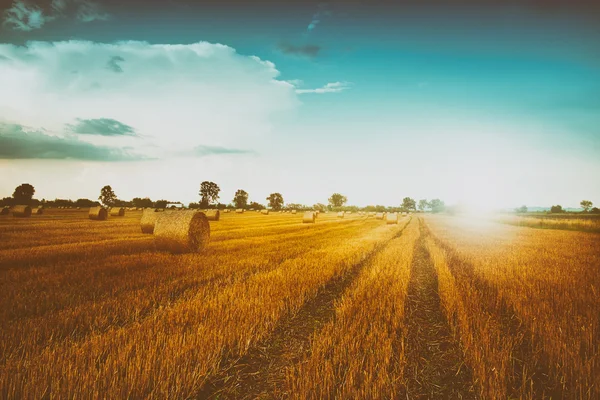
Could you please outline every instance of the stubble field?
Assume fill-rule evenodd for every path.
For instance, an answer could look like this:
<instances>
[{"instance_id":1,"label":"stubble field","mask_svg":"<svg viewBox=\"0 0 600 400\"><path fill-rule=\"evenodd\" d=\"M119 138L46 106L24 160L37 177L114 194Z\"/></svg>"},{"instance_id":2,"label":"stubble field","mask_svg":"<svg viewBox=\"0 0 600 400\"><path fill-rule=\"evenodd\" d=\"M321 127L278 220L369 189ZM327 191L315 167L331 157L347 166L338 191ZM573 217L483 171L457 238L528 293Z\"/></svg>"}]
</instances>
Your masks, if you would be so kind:
<instances>
[{"instance_id":1,"label":"stubble field","mask_svg":"<svg viewBox=\"0 0 600 400\"><path fill-rule=\"evenodd\" d=\"M600 300L600 237L598 233L522 227L467 218L417 215L402 217L397 226L355 214L339 220L334 213L320 215L316 224L302 224L301 214L222 214L221 221L211 223L211 243L202 253L177 255L154 251L153 236L140 233L140 212L127 212L124 217L100 221L87 220L87 211L54 209L27 219L0 216L0 398L510 398L600 398Z\"/></svg>"}]
</instances>

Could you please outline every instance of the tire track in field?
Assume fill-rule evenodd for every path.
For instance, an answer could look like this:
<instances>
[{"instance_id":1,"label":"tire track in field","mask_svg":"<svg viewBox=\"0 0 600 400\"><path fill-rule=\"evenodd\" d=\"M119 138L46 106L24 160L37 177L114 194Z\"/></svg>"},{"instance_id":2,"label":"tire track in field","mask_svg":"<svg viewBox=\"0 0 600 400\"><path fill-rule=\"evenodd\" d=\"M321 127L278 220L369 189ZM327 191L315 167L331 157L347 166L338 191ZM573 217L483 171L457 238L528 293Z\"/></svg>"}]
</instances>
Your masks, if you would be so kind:
<instances>
[{"instance_id":1,"label":"tire track in field","mask_svg":"<svg viewBox=\"0 0 600 400\"><path fill-rule=\"evenodd\" d=\"M512 368L512 374L509 378L508 387L508 395L517 399L523 395L528 395L532 398L545 398L560 399L570 397L552 371L548 357L541 352L539 344L530 330L520 318L512 305L499 292L498 288L491 283L476 274L474 265L462 257L452 248L424 227L436 244L446 252L448 258L447 263L452 274L456 280L468 279L492 299L500 299L499 309L495 311L491 310L498 320L503 335L517 339L518 344L513 348L511 360ZM527 374L526 381L524 384L524 370Z\"/></svg>"},{"instance_id":2,"label":"tire track in field","mask_svg":"<svg viewBox=\"0 0 600 400\"><path fill-rule=\"evenodd\" d=\"M316 296L306 302L298 312L281 320L270 336L249 350L247 354L237 360L224 360L223 365L233 365L207 381L195 398L201 399L257 399L278 398L284 396L285 372L288 367L302 360L310 349L310 341L314 333L335 318L335 303L354 281L365 266L393 240L401 236L404 230L411 223L410 219L399 232L388 240L379 244L344 275L331 280L317 292Z\"/></svg>"},{"instance_id":3,"label":"tire track in field","mask_svg":"<svg viewBox=\"0 0 600 400\"><path fill-rule=\"evenodd\" d=\"M405 347L407 363L404 371L406 398L441 398L461 399L466 398L476 398L471 371L465 366L459 342L454 339L443 311L438 291L438 277L428 251L425 246L423 226L420 227L421 234L415 245L407 296L405 318L407 322L407 330L405 340Z\"/></svg>"}]
</instances>

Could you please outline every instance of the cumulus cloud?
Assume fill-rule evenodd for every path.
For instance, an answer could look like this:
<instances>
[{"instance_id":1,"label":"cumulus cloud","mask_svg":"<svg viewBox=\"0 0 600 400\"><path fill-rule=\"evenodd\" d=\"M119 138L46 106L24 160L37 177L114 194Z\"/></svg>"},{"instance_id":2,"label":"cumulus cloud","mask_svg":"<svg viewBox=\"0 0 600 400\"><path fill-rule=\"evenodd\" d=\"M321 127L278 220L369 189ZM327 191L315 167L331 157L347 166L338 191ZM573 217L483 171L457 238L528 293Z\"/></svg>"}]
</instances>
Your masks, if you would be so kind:
<instances>
[{"instance_id":1,"label":"cumulus cloud","mask_svg":"<svg viewBox=\"0 0 600 400\"><path fill-rule=\"evenodd\" d=\"M183 45L161 45L132 41L104 44L85 41L29 42L26 46L0 45L0 117L25 126L43 127L52 132L74 132L86 134L85 139L97 145L114 145L114 139L135 147L137 151L150 157L164 157L195 148L199 142L213 148L213 154L218 154L218 146L228 149L251 148L274 131L274 123L282 113L292 110L299 105L294 85L278 79L279 73L274 64L252 56L244 56L227 46L203 42ZM110 60L126 65L119 74L106 66Z\"/></svg>"},{"instance_id":2,"label":"cumulus cloud","mask_svg":"<svg viewBox=\"0 0 600 400\"><path fill-rule=\"evenodd\" d=\"M0 123L0 159L66 159L100 161L133 161L146 159L146 157L129 152L125 149L103 146L98 146L79 140L75 137L61 137L48 135L39 131L26 129L18 124Z\"/></svg>"},{"instance_id":3,"label":"cumulus cloud","mask_svg":"<svg viewBox=\"0 0 600 400\"><path fill-rule=\"evenodd\" d=\"M77 119L77 124L67 124L66 126L69 131L74 133L88 135L115 136L136 136L135 130L130 126L122 123L113 119L103 118L98 119Z\"/></svg>"},{"instance_id":4,"label":"cumulus cloud","mask_svg":"<svg viewBox=\"0 0 600 400\"><path fill-rule=\"evenodd\" d=\"M311 93L317 94L334 93L343 91L350 88L350 83L346 82L332 82L334 83L329 83L324 86L320 88L310 89L296 89L296 93L300 94L304 94Z\"/></svg>"},{"instance_id":5,"label":"cumulus cloud","mask_svg":"<svg viewBox=\"0 0 600 400\"><path fill-rule=\"evenodd\" d=\"M10 8L4 11L4 25L14 30L29 31L41 28L50 17L46 16L41 8L35 5L23 1L17 0L12 5Z\"/></svg>"},{"instance_id":6,"label":"cumulus cloud","mask_svg":"<svg viewBox=\"0 0 600 400\"><path fill-rule=\"evenodd\" d=\"M288 43L281 43L277 46L279 50L284 53L287 54L312 58L316 57L320 51L322 47L315 45L295 45Z\"/></svg>"}]
</instances>

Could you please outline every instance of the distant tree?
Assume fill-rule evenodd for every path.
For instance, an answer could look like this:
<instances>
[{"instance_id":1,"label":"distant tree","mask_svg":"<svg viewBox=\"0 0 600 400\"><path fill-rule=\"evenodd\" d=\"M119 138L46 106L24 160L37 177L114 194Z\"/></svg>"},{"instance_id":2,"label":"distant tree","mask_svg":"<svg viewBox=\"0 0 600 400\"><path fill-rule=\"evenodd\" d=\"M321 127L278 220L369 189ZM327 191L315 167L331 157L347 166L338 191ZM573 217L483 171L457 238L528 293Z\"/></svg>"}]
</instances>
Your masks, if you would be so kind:
<instances>
[{"instance_id":1,"label":"distant tree","mask_svg":"<svg viewBox=\"0 0 600 400\"><path fill-rule=\"evenodd\" d=\"M153 207L153 203L151 199L147 197L143 198L142 198L137 197L132 199L132 201L133 207L140 208L151 208Z\"/></svg>"},{"instance_id":2,"label":"distant tree","mask_svg":"<svg viewBox=\"0 0 600 400\"><path fill-rule=\"evenodd\" d=\"M0 207L11 206L14 204L14 200L13 197L5 197L0 200Z\"/></svg>"},{"instance_id":3,"label":"distant tree","mask_svg":"<svg viewBox=\"0 0 600 400\"><path fill-rule=\"evenodd\" d=\"M425 209L429 207L429 204L427 200L425 199L420 199L418 205L418 209L421 211L425 211Z\"/></svg>"},{"instance_id":4,"label":"distant tree","mask_svg":"<svg viewBox=\"0 0 600 400\"><path fill-rule=\"evenodd\" d=\"M255 202L251 202L249 205L249 208L256 210L262 210L266 208L265 206L259 203Z\"/></svg>"},{"instance_id":5,"label":"distant tree","mask_svg":"<svg viewBox=\"0 0 600 400\"><path fill-rule=\"evenodd\" d=\"M408 211L412 210L416 210L416 201L413 199L409 197L405 197L403 200L401 207L405 210Z\"/></svg>"},{"instance_id":6,"label":"distant tree","mask_svg":"<svg viewBox=\"0 0 600 400\"><path fill-rule=\"evenodd\" d=\"M283 206L284 202L283 196L279 193L272 193L266 199L270 208L276 211L280 211Z\"/></svg>"},{"instance_id":7,"label":"distant tree","mask_svg":"<svg viewBox=\"0 0 600 400\"><path fill-rule=\"evenodd\" d=\"M308 207L302 204L296 203L288 203L285 208L291 210L295 209L296 210L303 210L308 209Z\"/></svg>"},{"instance_id":8,"label":"distant tree","mask_svg":"<svg viewBox=\"0 0 600 400\"><path fill-rule=\"evenodd\" d=\"M199 209L201 208L200 203L192 202L188 204L188 208L191 209Z\"/></svg>"},{"instance_id":9,"label":"distant tree","mask_svg":"<svg viewBox=\"0 0 600 400\"><path fill-rule=\"evenodd\" d=\"M331 195L331 196L328 200L330 206L333 207L342 207L347 201L347 197L343 195L338 193L335 193Z\"/></svg>"},{"instance_id":10,"label":"distant tree","mask_svg":"<svg viewBox=\"0 0 600 400\"><path fill-rule=\"evenodd\" d=\"M79 198L81 199L77 199L74 204L75 207L93 207L98 205L99 204L97 201L93 201L89 199Z\"/></svg>"},{"instance_id":11,"label":"distant tree","mask_svg":"<svg viewBox=\"0 0 600 400\"><path fill-rule=\"evenodd\" d=\"M528 209L527 206L523 205L523 206L516 208L515 207L515 212L518 213L527 213Z\"/></svg>"},{"instance_id":12,"label":"distant tree","mask_svg":"<svg viewBox=\"0 0 600 400\"><path fill-rule=\"evenodd\" d=\"M240 189L236 191L236 192L233 199L233 202L236 208L246 208L246 207L248 203L248 193L245 191Z\"/></svg>"},{"instance_id":13,"label":"distant tree","mask_svg":"<svg viewBox=\"0 0 600 400\"><path fill-rule=\"evenodd\" d=\"M116 199L117 201L117 197L110 185L106 185L108 186L104 186L101 190L101 193L98 199L105 206L114 206Z\"/></svg>"},{"instance_id":14,"label":"distant tree","mask_svg":"<svg viewBox=\"0 0 600 400\"><path fill-rule=\"evenodd\" d=\"M218 201L219 197L220 189L216 183L208 181L203 181L200 186L199 196L201 196L201 200L200 205L201 203L202 208L207 208L211 204Z\"/></svg>"},{"instance_id":15,"label":"distant tree","mask_svg":"<svg viewBox=\"0 0 600 400\"><path fill-rule=\"evenodd\" d=\"M158 200L154 202L154 208L166 208L166 207L169 202L168 200Z\"/></svg>"},{"instance_id":16,"label":"distant tree","mask_svg":"<svg viewBox=\"0 0 600 400\"><path fill-rule=\"evenodd\" d=\"M600 209L598 207L594 207L591 209L591 213L596 214L600 214Z\"/></svg>"},{"instance_id":17,"label":"distant tree","mask_svg":"<svg viewBox=\"0 0 600 400\"><path fill-rule=\"evenodd\" d=\"M29 205L33 197L35 190L33 186L27 183L24 183L16 187L14 192L13 197L15 204L20 204Z\"/></svg>"},{"instance_id":18,"label":"distant tree","mask_svg":"<svg viewBox=\"0 0 600 400\"><path fill-rule=\"evenodd\" d=\"M564 211L561 205L553 205L550 210L551 213L563 213Z\"/></svg>"},{"instance_id":19,"label":"distant tree","mask_svg":"<svg viewBox=\"0 0 600 400\"><path fill-rule=\"evenodd\" d=\"M584 212L588 212L592 207L593 205L592 201L587 200L583 200L580 202L580 206L583 208Z\"/></svg>"},{"instance_id":20,"label":"distant tree","mask_svg":"<svg viewBox=\"0 0 600 400\"><path fill-rule=\"evenodd\" d=\"M327 206L325 204L319 203L317 203L313 205L313 209L316 210L320 211L322 212L326 210Z\"/></svg>"},{"instance_id":21,"label":"distant tree","mask_svg":"<svg viewBox=\"0 0 600 400\"><path fill-rule=\"evenodd\" d=\"M433 213L437 213L442 212L445 210L445 204L442 200L438 199L434 199L430 201L430 207Z\"/></svg>"}]
</instances>

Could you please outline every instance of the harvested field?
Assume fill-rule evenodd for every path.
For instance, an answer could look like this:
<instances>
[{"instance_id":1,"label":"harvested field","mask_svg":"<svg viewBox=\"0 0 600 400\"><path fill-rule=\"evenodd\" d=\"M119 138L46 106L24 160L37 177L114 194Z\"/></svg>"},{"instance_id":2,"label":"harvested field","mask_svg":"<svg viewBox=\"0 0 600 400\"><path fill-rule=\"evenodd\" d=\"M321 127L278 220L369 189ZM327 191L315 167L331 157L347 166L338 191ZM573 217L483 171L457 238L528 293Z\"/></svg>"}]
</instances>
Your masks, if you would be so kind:
<instances>
[{"instance_id":1,"label":"harvested field","mask_svg":"<svg viewBox=\"0 0 600 400\"><path fill-rule=\"evenodd\" d=\"M598 334L597 296L592 295L600 283L598 236L592 233L533 229L451 217L415 216L401 218L397 225L353 213L339 219L336 213L323 213L316 224L305 224L298 214L274 213L267 218L259 213L222 214L219 221L210 221L210 244L199 253L174 254L154 250L154 236L140 232L141 210L128 210L125 216L98 222L89 219L87 209L48 209L41 215L24 219L3 216L0 221L0 398L80 397L131 398L491 398L598 398Z\"/></svg>"}]
</instances>

